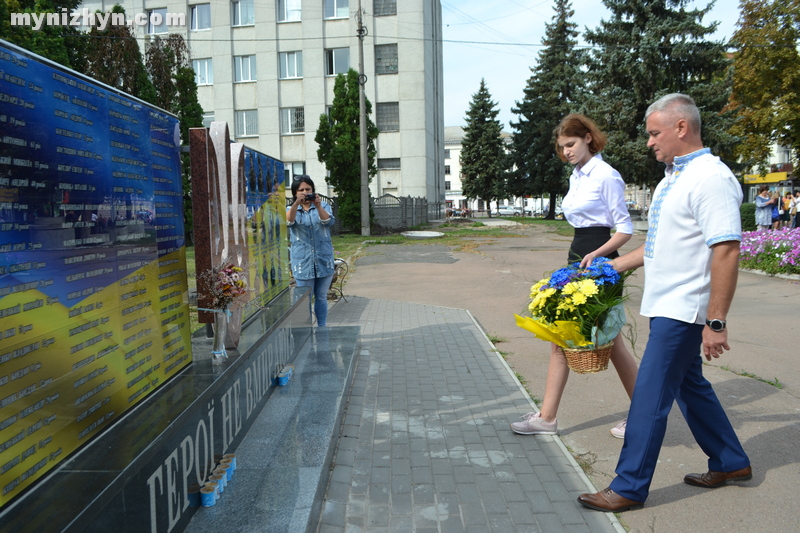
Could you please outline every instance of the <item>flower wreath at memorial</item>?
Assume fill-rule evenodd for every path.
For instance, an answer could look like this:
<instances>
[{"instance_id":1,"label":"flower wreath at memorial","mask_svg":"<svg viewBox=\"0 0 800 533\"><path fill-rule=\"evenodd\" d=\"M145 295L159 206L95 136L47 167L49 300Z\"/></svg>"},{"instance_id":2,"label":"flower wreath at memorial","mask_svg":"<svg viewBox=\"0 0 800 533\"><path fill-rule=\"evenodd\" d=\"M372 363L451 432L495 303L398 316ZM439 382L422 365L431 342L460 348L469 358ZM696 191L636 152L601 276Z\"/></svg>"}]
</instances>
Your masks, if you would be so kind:
<instances>
[{"instance_id":1,"label":"flower wreath at memorial","mask_svg":"<svg viewBox=\"0 0 800 533\"><path fill-rule=\"evenodd\" d=\"M531 317L515 315L517 325L531 332L539 339L557 344L562 348L570 368L577 373L594 373L607 368L613 339L618 335L626 321L623 303L627 298L623 293L623 282L633 271L620 274L614 269L606 257L595 258L591 264L582 269L578 261L555 271L548 277L540 280L531 288L529 309Z\"/></svg>"}]
</instances>

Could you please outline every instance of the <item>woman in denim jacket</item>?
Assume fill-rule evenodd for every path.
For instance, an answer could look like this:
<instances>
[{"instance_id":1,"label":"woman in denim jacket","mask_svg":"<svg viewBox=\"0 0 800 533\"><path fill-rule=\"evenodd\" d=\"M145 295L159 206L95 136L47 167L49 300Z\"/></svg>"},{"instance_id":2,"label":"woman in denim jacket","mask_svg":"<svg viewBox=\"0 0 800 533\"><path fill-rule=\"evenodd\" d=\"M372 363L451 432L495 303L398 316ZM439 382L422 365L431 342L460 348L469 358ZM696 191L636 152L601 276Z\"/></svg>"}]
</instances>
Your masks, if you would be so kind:
<instances>
[{"instance_id":1,"label":"woman in denim jacket","mask_svg":"<svg viewBox=\"0 0 800 533\"><path fill-rule=\"evenodd\" d=\"M291 187L294 202L287 210L287 226L289 230L291 268L298 287L311 287L318 327L326 326L327 318L327 296L334 272L334 256L330 232L330 228L334 221L329 204L316 195L314 184L309 176L303 175L295 179Z\"/></svg>"}]
</instances>

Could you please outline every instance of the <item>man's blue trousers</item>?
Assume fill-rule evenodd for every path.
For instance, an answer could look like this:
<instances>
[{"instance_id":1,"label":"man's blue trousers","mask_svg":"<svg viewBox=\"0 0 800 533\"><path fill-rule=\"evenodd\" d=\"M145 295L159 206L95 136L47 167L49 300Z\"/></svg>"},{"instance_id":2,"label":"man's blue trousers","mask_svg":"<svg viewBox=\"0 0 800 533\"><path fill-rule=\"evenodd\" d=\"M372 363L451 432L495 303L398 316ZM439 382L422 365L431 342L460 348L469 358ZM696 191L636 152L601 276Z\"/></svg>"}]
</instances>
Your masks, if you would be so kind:
<instances>
[{"instance_id":1,"label":"man's blue trousers","mask_svg":"<svg viewBox=\"0 0 800 533\"><path fill-rule=\"evenodd\" d=\"M697 443L708 457L708 469L721 472L733 471L747 467L750 463L711 385L702 375L702 358L701 349L703 325L692 324L662 317L651 318L649 339L640 366L628 417L625 439L616 470L617 476L609 487L623 497L640 502L647 500L651 482L666 430L667 418L675 399Z\"/></svg>"}]
</instances>

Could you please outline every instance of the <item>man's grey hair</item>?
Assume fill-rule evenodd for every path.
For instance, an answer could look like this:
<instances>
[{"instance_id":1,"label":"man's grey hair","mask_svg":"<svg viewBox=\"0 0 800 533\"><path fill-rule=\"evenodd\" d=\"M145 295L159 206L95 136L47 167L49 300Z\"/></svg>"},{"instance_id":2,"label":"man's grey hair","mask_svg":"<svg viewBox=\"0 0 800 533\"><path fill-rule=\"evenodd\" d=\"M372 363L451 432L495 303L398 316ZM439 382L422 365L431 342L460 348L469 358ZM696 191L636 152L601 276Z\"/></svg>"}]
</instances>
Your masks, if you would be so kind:
<instances>
[{"instance_id":1,"label":"man's grey hair","mask_svg":"<svg viewBox=\"0 0 800 533\"><path fill-rule=\"evenodd\" d=\"M699 110L694 101L690 96L679 93L672 93L662 97L648 107L645 116L645 122L653 112L662 112L675 120L685 119L693 130L700 134L701 128L701 118Z\"/></svg>"}]
</instances>

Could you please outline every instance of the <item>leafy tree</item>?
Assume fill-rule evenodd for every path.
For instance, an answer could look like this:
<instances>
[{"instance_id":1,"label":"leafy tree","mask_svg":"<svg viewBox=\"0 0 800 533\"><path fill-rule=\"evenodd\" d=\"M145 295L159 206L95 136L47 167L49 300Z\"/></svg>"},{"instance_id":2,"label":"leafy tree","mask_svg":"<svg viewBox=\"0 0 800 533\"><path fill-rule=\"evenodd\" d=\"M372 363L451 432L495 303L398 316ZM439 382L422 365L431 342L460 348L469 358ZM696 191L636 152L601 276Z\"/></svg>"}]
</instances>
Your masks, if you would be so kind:
<instances>
[{"instance_id":1,"label":"leafy tree","mask_svg":"<svg viewBox=\"0 0 800 533\"><path fill-rule=\"evenodd\" d=\"M81 70L86 74L110 86L117 88L152 104L156 104L157 98L157 92L145 68L141 53L134 34L132 26L110 24L102 31L95 26L88 33L85 61ZM125 13L124 9L117 3L112 9L112 13Z\"/></svg>"},{"instance_id":2,"label":"leafy tree","mask_svg":"<svg viewBox=\"0 0 800 533\"><path fill-rule=\"evenodd\" d=\"M478 91L474 94L467 114L460 160L463 176L462 183L463 194L468 198L481 199L487 204L487 210L491 217L490 202L506 196L505 185L507 159L501 135L503 126L496 118L499 112L492 100L483 78Z\"/></svg>"},{"instance_id":3,"label":"leafy tree","mask_svg":"<svg viewBox=\"0 0 800 533\"><path fill-rule=\"evenodd\" d=\"M189 47L183 37L178 34L171 34L165 38L157 37L147 46L146 57L147 71L150 75L155 93L155 104L164 109L177 115L180 121L181 138L187 143L189 136L189 128L202 127L203 117L203 110L198 101L195 73L191 66ZM187 239L191 240L193 224L191 193L190 154L181 154L184 209L184 226Z\"/></svg>"},{"instance_id":4,"label":"leafy tree","mask_svg":"<svg viewBox=\"0 0 800 533\"><path fill-rule=\"evenodd\" d=\"M48 13L61 13L63 8L72 11L81 5L81 0L63 0L55 2L50 0L0 0L0 37L10 42L56 62L70 68L79 68L80 59L83 55L85 41L79 28L71 26L53 26L45 24L37 31L31 27L15 26L10 25L10 13L17 13L39 14Z\"/></svg>"},{"instance_id":5,"label":"leafy tree","mask_svg":"<svg viewBox=\"0 0 800 533\"><path fill-rule=\"evenodd\" d=\"M621 172L625 180L654 188L663 175L662 168L646 145L646 137L643 125L645 111L652 102L667 93L682 92L693 97L701 111L704 142L717 150L717 154L730 162L736 139L726 134L733 121L733 113L723 112L730 90L730 79L726 74L729 63L725 55L724 43L706 40L716 29L718 23L702 24L712 5L702 9L689 9L692 0L602 0L611 13L610 20L602 20L598 29L585 31L585 39L595 46L587 65L592 91L591 97L586 99L585 112L593 117L610 137L604 156Z\"/></svg>"},{"instance_id":6,"label":"leafy tree","mask_svg":"<svg viewBox=\"0 0 800 533\"><path fill-rule=\"evenodd\" d=\"M800 156L800 60L798 49L800 42L800 3L782 0L743 0L740 5L739 27L732 38L732 44L739 48L734 58L733 90L731 106L740 118L731 131L743 139L736 152L745 162L753 164L758 163L763 171L771 151L772 144L776 142L791 149L796 159Z\"/></svg>"},{"instance_id":7,"label":"leafy tree","mask_svg":"<svg viewBox=\"0 0 800 533\"><path fill-rule=\"evenodd\" d=\"M545 47L539 54L538 61L526 85L523 101L511 110L520 117L518 122L510 122L513 130L511 157L515 169L507 189L515 196L548 194L550 206L547 217L551 219L555 217L555 203L558 195L566 192L568 168L555 154L553 132L560 121L576 103L582 90L582 76L580 69L583 59L583 53L575 49L577 32L575 23L569 22L574 13L568 0L556 0L555 13L551 23L547 24L543 43Z\"/></svg>"},{"instance_id":8,"label":"leafy tree","mask_svg":"<svg viewBox=\"0 0 800 533\"><path fill-rule=\"evenodd\" d=\"M322 114L314 140L319 146L317 153L319 161L323 162L330 174L327 180L337 194L338 208L338 216L344 227L355 230L361 227L361 185L359 91L358 74L354 69L350 69L347 74L339 74L335 80L333 100L330 115ZM380 132L369 117L372 107L368 99L366 103L368 152L368 175L370 179L378 173L375 163L376 150L374 142Z\"/></svg>"}]
</instances>

